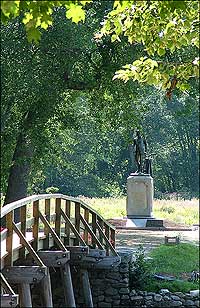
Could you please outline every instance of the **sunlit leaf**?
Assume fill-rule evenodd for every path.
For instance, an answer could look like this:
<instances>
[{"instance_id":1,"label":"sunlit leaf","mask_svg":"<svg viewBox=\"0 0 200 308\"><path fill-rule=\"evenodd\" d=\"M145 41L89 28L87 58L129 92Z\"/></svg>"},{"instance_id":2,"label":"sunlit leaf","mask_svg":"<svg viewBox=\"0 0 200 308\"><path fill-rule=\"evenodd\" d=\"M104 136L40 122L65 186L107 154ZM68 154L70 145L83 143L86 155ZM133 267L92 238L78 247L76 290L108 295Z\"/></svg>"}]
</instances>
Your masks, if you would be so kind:
<instances>
[{"instance_id":1,"label":"sunlit leaf","mask_svg":"<svg viewBox=\"0 0 200 308\"><path fill-rule=\"evenodd\" d=\"M81 21L84 21L85 19L85 12L80 5L70 4L69 8L66 12L66 17L70 19L72 19L73 22L77 23Z\"/></svg>"}]
</instances>

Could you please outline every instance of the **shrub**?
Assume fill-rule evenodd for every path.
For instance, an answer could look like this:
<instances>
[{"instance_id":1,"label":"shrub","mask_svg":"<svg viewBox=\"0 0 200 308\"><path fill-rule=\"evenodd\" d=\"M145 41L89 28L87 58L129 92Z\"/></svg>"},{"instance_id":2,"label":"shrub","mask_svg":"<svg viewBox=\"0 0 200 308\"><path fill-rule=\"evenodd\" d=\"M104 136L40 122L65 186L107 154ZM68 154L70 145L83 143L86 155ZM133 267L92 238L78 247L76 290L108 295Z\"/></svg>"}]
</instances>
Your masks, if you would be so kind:
<instances>
[{"instance_id":1,"label":"shrub","mask_svg":"<svg viewBox=\"0 0 200 308\"><path fill-rule=\"evenodd\" d=\"M130 287L133 289L144 289L149 279L150 275L150 273L148 269L148 265L146 260L145 259L145 252L143 246L141 245L136 252L134 256L136 258L135 259L130 266L129 275Z\"/></svg>"},{"instance_id":2,"label":"shrub","mask_svg":"<svg viewBox=\"0 0 200 308\"><path fill-rule=\"evenodd\" d=\"M46 188L46 192L49 194L57 193L59 190L59 188L53 186L51 187Z\"/></svg>"}]
</instances>

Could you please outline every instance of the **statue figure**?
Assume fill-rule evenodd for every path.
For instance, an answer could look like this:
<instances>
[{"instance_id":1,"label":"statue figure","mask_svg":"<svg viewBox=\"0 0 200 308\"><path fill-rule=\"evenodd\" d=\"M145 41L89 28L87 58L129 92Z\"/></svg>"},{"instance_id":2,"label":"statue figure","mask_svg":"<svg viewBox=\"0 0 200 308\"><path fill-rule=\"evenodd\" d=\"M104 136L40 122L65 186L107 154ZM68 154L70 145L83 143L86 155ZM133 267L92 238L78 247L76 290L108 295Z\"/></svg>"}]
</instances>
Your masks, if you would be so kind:
<instances>
[{"instance_id":1,"label":"statue figure","mask_svg":"<svg viewBox=\"0 0 200 308\"><path fill-rule=\"evenodd\" d=\"M144 169L144 173L147 174L148 174L152 177L153 177L152 170L152 158L151 157L147 157L145 158Z\"/></svg>"},{"instance_id":2,"label":"statue figure","mask_svg":"<svg viewBox=\"0 0 200 308\"><path fill-rule=\"evenodd\" d=\"M145 139L143 138L142 137L138 129L136 132L136 138L134 138L133 143L133 150L135 159L137 166L137 173L142 173L144 170L143 166L145 157L146 157L147 148L147 144Z\"/></svg>"}]
</instances>

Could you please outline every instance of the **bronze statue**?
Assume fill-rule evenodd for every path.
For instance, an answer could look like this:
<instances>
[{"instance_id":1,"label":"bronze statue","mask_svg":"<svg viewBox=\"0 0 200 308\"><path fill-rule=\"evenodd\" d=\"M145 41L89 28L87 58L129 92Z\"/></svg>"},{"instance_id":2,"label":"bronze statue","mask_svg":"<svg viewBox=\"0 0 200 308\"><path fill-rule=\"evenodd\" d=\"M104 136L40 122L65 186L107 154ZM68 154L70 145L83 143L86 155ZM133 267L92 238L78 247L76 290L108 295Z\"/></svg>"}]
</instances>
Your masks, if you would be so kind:
<instances>
[{"instance_id":1,"label":"bronze statue","mask_svg":"<svg viewBox=\"0 0 200 308\"><path fill-rule=\"evenodd\" d=\"M137 163L137 173L142 173L144 170L144 166L143 166L146 155L147 149L147 144L145 138L141 138L143 137L141 135L138 129L136 132L136 138L134 138L133 143L133 149L136 165Z\"/></svg>"},{"instance_id":2,"label":"bronze statue","mask_svg":"<svg viewBox=\"0 0 200 308\"><path fill-rule=\"evenodd\" d=\"M152 177L153 177L152 170L152 159L151 157L147 157L145 158L144 167L144 173L147 174L148 174Z\"/></svg>"}]
</instances>

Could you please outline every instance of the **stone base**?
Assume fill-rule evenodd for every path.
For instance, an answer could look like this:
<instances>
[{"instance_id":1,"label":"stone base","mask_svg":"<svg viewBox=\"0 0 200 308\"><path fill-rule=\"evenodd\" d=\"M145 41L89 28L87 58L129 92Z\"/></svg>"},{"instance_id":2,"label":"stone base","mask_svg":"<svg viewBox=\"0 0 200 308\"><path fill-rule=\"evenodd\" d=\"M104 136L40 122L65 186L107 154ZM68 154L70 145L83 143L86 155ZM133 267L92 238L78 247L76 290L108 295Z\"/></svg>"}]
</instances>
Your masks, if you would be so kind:
<instances>
[{"instance_id":1,"label":"stone base","mask_svg":"<svg viewBox=\"0 0 200 308\"><path fill-rule=\"evenodd\" d=\"M152 217L151 216L152 212L153 198L153 180L151 176L147 174L132 174L134 175L130 175L127 179L127 202L126 206L127 212L127 217L132 216Z\"/></svg>"},{"instance_id":2,"label":"stone base","mask_svg":"<svg viewBox=\"0 0 200 308\"><path fill-rule=\"evenodd\" d=\"M141 217L131 216L127 216L126 228L127 227L144 227L142 228L149 227L158 228L163 227L163 220L159 219L156 219L152 217Z\"/></svg>"}]
</instances>

